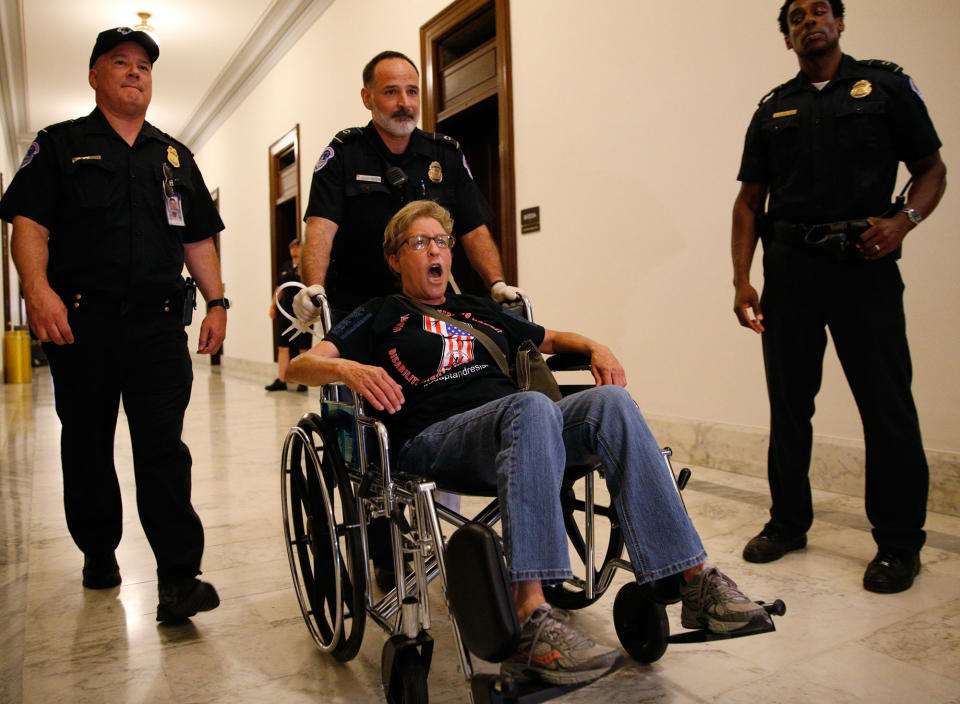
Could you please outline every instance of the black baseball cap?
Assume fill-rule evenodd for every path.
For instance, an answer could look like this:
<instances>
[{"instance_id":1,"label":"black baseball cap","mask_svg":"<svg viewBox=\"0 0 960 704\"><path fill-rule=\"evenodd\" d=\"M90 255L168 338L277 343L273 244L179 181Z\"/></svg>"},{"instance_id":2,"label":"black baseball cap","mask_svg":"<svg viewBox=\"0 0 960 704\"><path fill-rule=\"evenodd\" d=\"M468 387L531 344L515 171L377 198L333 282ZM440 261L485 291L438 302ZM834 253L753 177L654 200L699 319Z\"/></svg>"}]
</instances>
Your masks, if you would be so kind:
<instances>
[{"instance_id":1,"label":"black baseball cap","mask_svg":"<svg viewBox=\"0 0 960 704\"><path fill-rule=\"evenodd\" d=\"M118 27L106 30L98 34L90 59L89 68L93 68L96 58L109 51L122 42L131 41L140 45L145 51L152 64L157 60L159 53L159 48L156 42L145 32L132 29L128 27Z\"/></svg>"}]
</instances>

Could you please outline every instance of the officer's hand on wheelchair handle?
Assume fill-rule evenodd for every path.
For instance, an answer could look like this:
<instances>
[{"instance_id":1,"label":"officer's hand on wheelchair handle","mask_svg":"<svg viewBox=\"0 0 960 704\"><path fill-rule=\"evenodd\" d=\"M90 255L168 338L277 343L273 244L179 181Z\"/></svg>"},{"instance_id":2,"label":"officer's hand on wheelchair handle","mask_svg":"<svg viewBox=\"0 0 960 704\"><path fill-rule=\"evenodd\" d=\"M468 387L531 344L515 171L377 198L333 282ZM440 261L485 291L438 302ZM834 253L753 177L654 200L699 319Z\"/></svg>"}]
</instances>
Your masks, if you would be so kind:
<instances>
[{"instance_id":1,"label":"officer's hand on wheelchair handle","mask_svg":"<svg viewBox=\"0 0 960 704\"><path fill-rule=\"evenodd\" d=\"M734 311L741 325L751 329L758 333L762 333L765 329L762 323L763 317L757 291L751 284L745 283L736 287Z\"/></svg>"},{"instance_id":2,"label":"officer's hand on wheelchair handle","mask_svg":"<svg viewBox=\"0 0 960 704\"><path fill-rule=\"evenodd\" d=\"M310 325L320 318L321 314L321 308L313 300L314 296L325 295L325 290L323 286L318 284L314 284L299 291L294 298L293 303L294 314L299 321L305 325Z\"/></svg>"},{"instance_id":3,"label":"officer's hand on wheelchair handle","mask_svg":"<svg viewBox=\"0 0 960 704\"><path fill-rule=\"evenodd\" d=\"M498 303L511 302L519 300L524 294L523 290L517 287L507 285L504 281L500 280L493 283L490 288L490 296Z\"/></svg>"}]
</instances>

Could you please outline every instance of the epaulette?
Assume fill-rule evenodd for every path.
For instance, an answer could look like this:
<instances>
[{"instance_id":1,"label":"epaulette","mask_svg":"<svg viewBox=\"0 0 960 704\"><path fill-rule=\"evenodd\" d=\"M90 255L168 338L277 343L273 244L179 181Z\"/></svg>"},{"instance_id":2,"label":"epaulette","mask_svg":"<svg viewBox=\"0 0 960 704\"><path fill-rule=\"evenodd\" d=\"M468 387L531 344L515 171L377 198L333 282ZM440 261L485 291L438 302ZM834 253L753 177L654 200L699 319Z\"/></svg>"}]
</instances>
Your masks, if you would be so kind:
<instances>
[{"instance_id":1,"label":"epaulette","mask_svg":"<svg viewBox=\"0 0 960 704\"><path fill-rule=\"evenodd\" d=\"M187 153L193 156L192 150L185 144L169 134L160 130L154 126L154 129L164 137L170 141L176 146L180 147Z\"/></svg>"},{"instance_id":2,"label":"epaulette","mask_svg":"<svg viewBox=\"0 0 960 704\"><path fill-rule=\"evenodd\" d=\"M339 132L334 136L333 141L344 143L359 138L363 133L363 128L359 127L345 128Z\"/></svg>"},{"instance_id":3,"label":"epaulette","mask_svg":"<svg viewBox=\"0 0 960 704\"><path fill-rule=\"evenodd\" d=\"M762 97L758 103L758 107L762 105L778 91L785 87L795 79L791 79L780 84L772 89Z\"/></svg>"},{"instance_id":4,"label":"epaulette","mask_svg":"<svg viewBox=\"0 0 960 704\"><path fill-rule=\"evenodd\" d=\"M456 150L460 150L459 142L450 136L439 133L424 132L422 133L425 138L438 143L441 143Z\"/></svg>"},{"instance_id":5,"label":"epaulette","mask_svg":"<svg viewBox=\"0 0 960 704\"><path fill-rule=\"evenodd\" d=\"M865 60L856 60L858 64L864 65L869 67L887 70L899 75L903 75L904 72L902 67L890 61L875 59L869 59Z\"/></svg>"},{"instance_id":6,"label":"epaulette","mask_svg":"<svg viewBox=\"0 0 960 704\"><path fill-rule=\"evenodd\" d=\"M49 125L39 130L40 133L42 133L68 127L75 124L81 123L87 119L87 116L70 119Z\"/></svg>"}]
</instances>

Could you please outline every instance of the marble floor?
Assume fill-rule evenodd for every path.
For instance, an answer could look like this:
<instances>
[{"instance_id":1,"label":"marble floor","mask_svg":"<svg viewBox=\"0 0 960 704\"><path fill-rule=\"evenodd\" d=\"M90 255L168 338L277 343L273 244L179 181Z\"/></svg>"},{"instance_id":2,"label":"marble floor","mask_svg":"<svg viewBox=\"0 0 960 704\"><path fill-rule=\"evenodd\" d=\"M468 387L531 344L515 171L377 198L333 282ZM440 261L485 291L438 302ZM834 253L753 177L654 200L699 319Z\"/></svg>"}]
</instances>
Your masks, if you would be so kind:
<instances>
[{"instance_id":1,"label":"marble floor","mask_svg":"<svg viewBox=\"0 0 960 704\"><path fill-rule=\"evenodd\" d=\"M0 477L0 702L270 702L383 702L378 675L384 634L370 623L360 652L352 662L339 663L318 653L302 622L290 578L282 537L278 457L286 429L317 400L315 394L265 393L268 371L260 379L198 365L185 436L194 458L194 503L207 528L204 574L220 591L222 606L179 627L157 626L155 565L136 516L128 437L121 418L116 455L126 507L125 535L118 550L123 586L98 593L80 586L81 556L69 538L62 513L57 426L48 371L36 369L32 384L2 386ZM930 514L922 569L914 588L903 594L883 596L864 592L859 581L874 550L860 499L816 491L817 518L806 549L767 566L744 563L738 553L765 520L767 499L764 480L697 467L683 495L712 558L755 599L784 598L789 609L772 634L700 645L672 645L655 665L630 664L605 680L558 700L568 702L950 702L960 704L960 517ZM438 646L428 685L433 702L467 702L452 647L452 633L439 611L433 631ZM616 588L628 578L624 574L595 606L573 615L574 623L610 644L618 643L609 617ZM670 607L672 630L679 630L679 609Z\"/></svg>"}]
</instances>

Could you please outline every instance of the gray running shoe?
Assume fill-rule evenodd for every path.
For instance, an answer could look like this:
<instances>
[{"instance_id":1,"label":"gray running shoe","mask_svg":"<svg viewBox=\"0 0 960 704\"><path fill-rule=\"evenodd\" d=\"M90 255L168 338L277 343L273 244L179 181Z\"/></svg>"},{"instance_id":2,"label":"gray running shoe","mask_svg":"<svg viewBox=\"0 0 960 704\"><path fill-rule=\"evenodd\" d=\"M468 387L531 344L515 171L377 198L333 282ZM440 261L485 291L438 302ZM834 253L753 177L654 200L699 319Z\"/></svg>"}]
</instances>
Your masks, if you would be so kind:
<instances>
[{"instance_id":1,"label":"gray running shoe","mask_svg":"<svg viewBox=\"0 0 960 704\"><path fill-rule=\"evenodd\" d=\"M689 582L681 587L682 602L681 623L684 628L695 629L705 628L712 632L721 634L734 633L749 626L768 625L771 619L764 608L739 591L735 582L726 576L715 566L705 565L703 571L697 575Z\"/></svg>"},{"instance_id":2,"label":"gray running shoe","mask_svg":"<svg viewBox=\"0 0 960 704\"><path fill-rule=\"evenodd\" d=\"M536 608L522 628L518 651L501 665L501 673L523 678L534 677L549 683L561 685L575 684L595 680L623 663L623 654L618 650L602 646L565 623L568 615L545 604Z\"/></svg>"}]
</instances>

